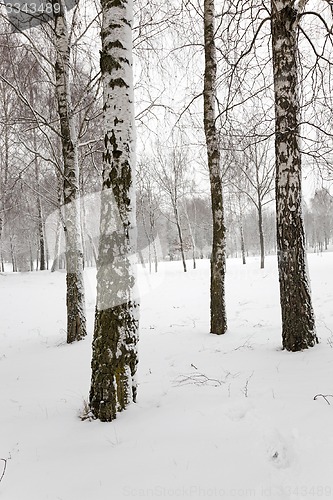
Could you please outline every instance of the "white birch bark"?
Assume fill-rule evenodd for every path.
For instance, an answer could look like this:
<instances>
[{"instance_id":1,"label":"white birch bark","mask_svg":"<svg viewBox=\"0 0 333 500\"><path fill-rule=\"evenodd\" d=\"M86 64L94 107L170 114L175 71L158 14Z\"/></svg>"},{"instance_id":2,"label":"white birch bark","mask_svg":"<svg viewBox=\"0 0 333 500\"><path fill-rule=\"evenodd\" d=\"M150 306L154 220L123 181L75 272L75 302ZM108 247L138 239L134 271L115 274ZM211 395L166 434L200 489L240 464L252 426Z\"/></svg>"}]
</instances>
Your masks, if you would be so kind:
<instances>
[{"instance_id":1,"label":"white birch bark","mask_svg":"<svg viewBox=\"0 0 333 500\"><path fill-rule=\"evenodd\" d=\"M103 421L110 421L131 402L136 400L136 381L138 326L138 304L136 300L136 279L133 259L136 249L135 198L135 150L132 61L132 18L133 8L131 0L101 0L103 15L101 65L104 99L104 127L105 135L103 161L103 189L101 199L100 239L98 256L97 289L97 301L94 332L90 400L91 411L95 417Z\"/></svg>"},{"instance_id":2,"label":"white birch bark","mask_svg":"<svg viewBox=\"0 0 333 500\"><path fill-rule=\"evenodd\" d=\"M205 56L204 95L204 124L206 139L208 163L210 177L211 197L213 224L213 240L211 258L210 313L211 311L210 332L216 334L224 334L227 329L227 322L225 304L225 264L226 252L225 248L226 242L225 234L222 183L220 164L221 159L218 132L216 126L216 113L215 109L216 87L216 57L214 20L215 12L214 0L204 0L204 34Z\"/></svg>"},{"instance_id":3,"label":"white birch bark","mask_svg":"<svg viewBox=\"0 0 333 500\"><path fill-rule=\"evenodd\" d=\"M275 128L276 189L277 244L281 310L282 316L282 338L283 348L292 351L298 351L313 346L317 341L314 314L312 306L306 260L304 228L302 219L301 160L299 131L300 111L298 72L298 48L297 44L298 28L300 20L300 3L303 8L306 2L300 2L296 8L293 0L271 1L272 15L272 41L274 76L276 127Z\"/></svg>"},{"instance_id":4,"label":"white birch bark","mask_svg":"<svg viewBox=\"0 0 333 500\"><path fill-rule=\"evenodd\" d=\"M55 66L56 84L56 91L62 138L62 147L64 167L64 212L66 252L67 316L67 343L83 339L86 335L85 303L83 273L83 256L81 232L78 153L76 131L71 106L69 63L70 49L68 35L68 30L65 13L65 5L63 0L57 0L60 6L60 12L55 15L55 34L56 62Z\"/></svg>"}]
</instances>

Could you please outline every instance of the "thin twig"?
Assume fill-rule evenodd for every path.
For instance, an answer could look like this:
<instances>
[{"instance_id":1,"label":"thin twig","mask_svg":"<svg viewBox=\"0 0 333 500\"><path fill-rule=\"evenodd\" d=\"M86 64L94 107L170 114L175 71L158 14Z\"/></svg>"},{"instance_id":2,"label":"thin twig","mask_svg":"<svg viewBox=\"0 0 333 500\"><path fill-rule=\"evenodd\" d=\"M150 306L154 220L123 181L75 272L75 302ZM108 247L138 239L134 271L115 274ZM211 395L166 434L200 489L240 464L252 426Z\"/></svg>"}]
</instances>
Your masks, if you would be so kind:
<instances>
[{"instance_id":1,"label":"thin twig","mask_svg":"<svg viewBox=\"0 0 333 500\"><path fill-rule=\"evenodd\" d=\"M1 458L0 460L4 462L4 466L0 479L0 484L5 474L7 465L7 459Z\"/></svg>"},{"instance_id":2,"label":"thin twig","mask_svg":"<svg viewBox=\"0 0 333 500\"><path fill-rule=\"evenodd\" d=\"M244 388L242 391L243 392L245 397L247 398L248 396L248 386L249 382L252 377L254 373L254 371L253 371L246 381Z\"/></svg>"},{"instance_id":3,"label":"thin twig","mask_svg":"<svg viewBox=\"0 0 333 500\"><path fill-rule=\"evenodd\" d=\"M328 404L330 405L330 403L328 399L326 398L329 397L333 397L333 395L329 394L325 395L321 394L316 394L318 395L315 395L313 399L315 400L319 397L323 397Z\"/></svg>"}]
</instances>

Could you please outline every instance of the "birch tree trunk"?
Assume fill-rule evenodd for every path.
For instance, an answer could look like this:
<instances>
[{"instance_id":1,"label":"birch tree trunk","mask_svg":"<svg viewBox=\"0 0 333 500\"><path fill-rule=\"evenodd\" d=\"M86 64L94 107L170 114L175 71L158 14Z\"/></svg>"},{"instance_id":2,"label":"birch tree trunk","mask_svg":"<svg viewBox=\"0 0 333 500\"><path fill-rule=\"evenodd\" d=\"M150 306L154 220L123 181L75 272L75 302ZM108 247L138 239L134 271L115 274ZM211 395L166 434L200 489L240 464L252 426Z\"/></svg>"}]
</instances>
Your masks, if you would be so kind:
<instances>
[{"instance_id":1,"label":"birch tree trunk","mask_svg":"<svg viewBox=\"0 0 333 500\"><path fill-rule=\"evenodd\" d=\"M315 322L307 272L304 229L302 215L301 180L301 160L299 132L300 109L298 75L298 46L297 41L300 13L294 5L294 0L271 1L272 17L272 38L275 102L276 125L275 134L277 243L281 311L282 315L282 340L283 348L292 351L297 351L313 346L317 341L315 330ZM307 2L299 2L303 5Z\"/></svg>"},{"instance_id":2,"label":"birch tree trunk","mask_svg":"<svg viewBox=\"0 0 333 500\"><path fill-rule=\"evenodd\" d=\"M65 226L65 224L62 211L61 212L61 207L63 203L63 195L64 197L62 181L63 177L57 168L56 170L57 186L58 215L56 221L55 238L54 253L53 262L51 268L51 272L58 271L60 266L60 255L62 235L62 231Z\"/></svg>"},{"instance_id":3,"label":"birch tree trunk","mask_svg":"<svg viewBox=\"0 0 333 500\"><path fill-rule=\"evenodd\" d=\"M1 269L4 273L3 251L3 235L6 223L6 215L8 200L8 191L11 191L8 189L9 171L9 121L10 123L9 114L9 104L10 100L5 92L1 97L3 109L4 117L4 123L3 136L4 142L2 154L3 154L3 159L0 165L0 194L1 192L0 201L0 245L1 265Z\"/></svg>"},{"instance_id":4,"label":"birch tree trunk","mask_svg":"<svg viewBox=\"0 0 333 500\"><path fill-rule=\"evenodd\" d=\"M240 233L241 247L242 261L243 265L246 265L246 260L245 243L243 227L243 224L241 219L240 226Z\"/></svg>"},{"instance_id":5,"label":"birch tree trunk","mask_svg":"<svg viewBox=\"0 0 333 500\"><path fill-rule=\"evenodd\" d=\"M117 413L125 409L129 403L136 400L137 387L135 377L137 365L138 315L139 306L135 294L136 279L133 259L136 250L135 201L135 176L134 172L135 154L133 91L132 56L132 21L133 9L132 0L101 0L103 19L101 35L102 39L101 64L104 102L104 122L103 187L101 201L100 239L97 272L97 300L93 343L91 387L90 392L90 407L94 416L102 421L110 421L116 418Z\"/></svg>"},{"instance_id":6,"label":"birch tree trunk","mask_svg":"<svg viewBox=\"0 0 333 500\"><path fill-rule=\"evenodd\" d=\"M40 193L40 182L39 161L36 153L35 155L34 162L35 166L36 188L36 193L37 215L37 234L39 245L39 251L40 263L39 268L41 271L46 269L45 248L45 239L43 219L43 214L41 198ZM37 150L36 141L36 137L34 137L34 143L35 151ZM35 130L34 133L35 136Z\"/></svg>"},{"instance_id":7,"label":"birch tree trunk","mask_svg":"<svg viewBox=\"0 0 333 500\"><path fill-rule=\"evenodd\" d=\"M263 227L263 221L262 206L261 197L258 197L258 230L259 234L260 254L260 268L264 270L265 264L265 239Z\"/></svg>"},{"instance_id":8,"label":"birch tree trunk","mask_svg":"<svg viewBox=\"0 0 333 500\"><path fill-rule=\"evenodd\" d=\"M262 183L259 176L260 163L258 162L262 161L262 158L259 160L256 147L254 153L255 165L256 187L257 201L256 206L258 214L258 230L259 234L260 256L260 268L264 270L265 264L265 241L263 225L263 197L264 199Z\"/></svg>"},{"instance_id":9,"label":"birch tree trunk","mask_svg":"<svg viewBox=\"0 0 333 500\"><path fill-rule=\"evenodd\" d=\"M184 207L184 211L188 226L189 234L191 242L192 251L193 269L196 269L196 260L195 255L196 247L195 240L192 228L192 224L191 223L186 205L186 201L185 200Z\"/></svg>"},{"instance_id":10,"label":"birch tree trunk","mask_svg":"<svg viewBox=\"0 0 333 500\"><path fill-rule=\"evenodd\" d=\"M225 256L226 234L224 223L224 209L223 204L222 181L220 167L220 153L218 132L216 126L216 113L215 108L216 86L216 57L214 21L215 9L214 4L214 0L204 0L204 34L205 56L204 91L204 123L210 179L213 226L213 238L211 259L210 309L211 313L210 332L216 334L224 334L227 329L227 322L225 304Z\"/></svg>"},{"instance_id":11,"label":"birch tree trunk","mask_svg":"<svg viewBox=\"0 0 333 500\"><path fill-rule=\"evenodd\" d=\"M68 36L68 29L65 14L65 5L63 0L59 0L60 12L54 15L55 19L55 37L56 59L55 69L56 81L56 91L62 138L62 146L64 169L64 210L66 253L67 314L67 343L83 339L86 335L85 301L83 275L83 256L81 232L78 154L76 134L71 106L69 68L69 62L70 50Z\"/></svg>"},{"instance_id":12,"label":"birch tree trunk","mask_svg":"<svg viewBox=\"0 0 333 500\"><path fill-rule=\"evenodd\" d=\"M184 272L187 272L186 260L185 257L184 244L182 231L181 226L177 199L175 194L174 203L174 214L177 230L179 242L179 246L182 260L183 268Z\"/></svg>"}]
</instances>

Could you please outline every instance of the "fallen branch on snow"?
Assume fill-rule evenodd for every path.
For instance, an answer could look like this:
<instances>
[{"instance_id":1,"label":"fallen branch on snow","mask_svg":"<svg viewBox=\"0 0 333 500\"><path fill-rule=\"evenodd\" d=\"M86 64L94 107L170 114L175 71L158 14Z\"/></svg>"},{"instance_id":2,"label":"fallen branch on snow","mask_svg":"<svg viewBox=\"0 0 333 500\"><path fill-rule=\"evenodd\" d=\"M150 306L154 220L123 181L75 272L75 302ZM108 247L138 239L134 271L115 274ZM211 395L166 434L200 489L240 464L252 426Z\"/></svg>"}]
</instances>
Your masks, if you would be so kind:
<instances>
[{"instance_id":1,"label":"fallen branch on snow","mask_svg":"<svg viewBox=\"0 0 333 500\"><path fill-rule=\"evenodd\" d=\"M212 385L216 387L222 385L226 382L218 379L210 378L204 374L200 373L192 373L194 374L184 375L179 375L175 381L176 385L181 386L190 384L201 385Z\"/></svg>"}]
</instances>

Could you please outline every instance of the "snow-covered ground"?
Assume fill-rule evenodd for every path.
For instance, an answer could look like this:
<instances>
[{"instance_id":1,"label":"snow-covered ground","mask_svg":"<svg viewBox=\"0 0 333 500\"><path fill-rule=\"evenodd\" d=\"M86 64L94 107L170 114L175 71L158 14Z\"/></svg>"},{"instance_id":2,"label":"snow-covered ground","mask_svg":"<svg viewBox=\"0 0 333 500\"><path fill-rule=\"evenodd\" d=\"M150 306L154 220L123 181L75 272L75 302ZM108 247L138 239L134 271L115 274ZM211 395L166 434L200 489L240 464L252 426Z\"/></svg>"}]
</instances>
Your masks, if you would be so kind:
<instances>
[{"instance_id":1,"label":"snow-covered ground","mask_svg":"<svg viewBox=\"0 0 333 500\"><path fill-rule=\"evenodd\" d=\"M265 270L260 270L258 258L249 259L245 267L236 259L228 259L227 298L229 329L225 336L209 335L209 262L204 260L198 262L198 269L183 274L180 261L161 264L162 272L152 277L151 288L142 296L138 403L132 405L112 423L81 421L79 415L89 392L91 345L94 308L94 270L86 270L87 304L90 336L85 341L68 346L65 342L65 274L47 272L0 275L0 381L0 458L8 459L6 472L0 484L0 500L114 500L126 498L255 499L312 499L333 498L333 398L313 400L316 394L333 394L333 254L309 254L309 264L320 345L303 352L291 353L281 351L280 326L276 257L267 258Z\"/></svg>"}]
</instances>

